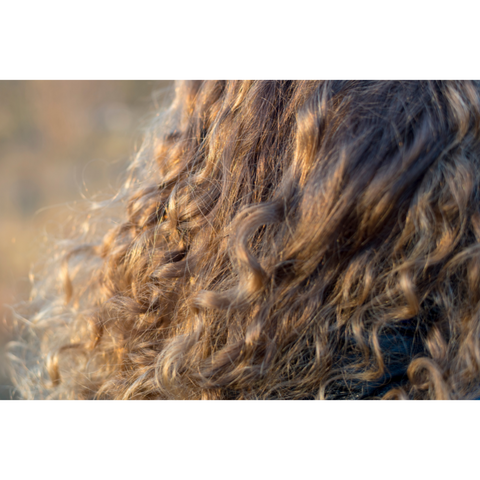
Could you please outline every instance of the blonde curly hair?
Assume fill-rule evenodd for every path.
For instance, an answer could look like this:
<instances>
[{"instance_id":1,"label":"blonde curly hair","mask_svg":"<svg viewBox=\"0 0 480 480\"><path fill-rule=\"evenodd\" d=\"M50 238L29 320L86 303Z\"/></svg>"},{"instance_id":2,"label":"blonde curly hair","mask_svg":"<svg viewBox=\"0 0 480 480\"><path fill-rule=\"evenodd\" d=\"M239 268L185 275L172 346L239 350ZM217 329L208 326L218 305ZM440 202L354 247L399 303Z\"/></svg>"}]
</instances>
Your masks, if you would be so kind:
<instances>
[{"instance_id":1,"label":"blonde curly hair","mask_svg":"<svg viewBox=\"0 0 480 480\"><path fill-rule=\"evenodd\" d=\"M176 83L174 101L152 128L130 168L128 178L115 199L92 206L84 223L77 222L72 239L57 243L42 275L35 281L31 301L16 313L23 331L10 348L12 375L23 398L108 399L285 399L364 398L460 399L480 397L480 86L478 82L388 81L190 81ZM107 208L122 205L119 223Z\"/></svg>"}]
</instances>

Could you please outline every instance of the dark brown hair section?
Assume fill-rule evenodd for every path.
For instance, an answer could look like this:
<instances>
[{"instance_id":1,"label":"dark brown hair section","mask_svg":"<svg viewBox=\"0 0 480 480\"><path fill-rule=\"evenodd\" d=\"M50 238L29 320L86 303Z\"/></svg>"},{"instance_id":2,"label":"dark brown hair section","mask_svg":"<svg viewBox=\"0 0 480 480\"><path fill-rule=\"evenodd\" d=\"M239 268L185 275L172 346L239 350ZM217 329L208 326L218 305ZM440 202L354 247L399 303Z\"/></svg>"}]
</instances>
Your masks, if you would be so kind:
<instances>
[{"instance_id":1,"label":"dark brown hair section","mask_svg":"<svg viewBox=\"0 0 480 480\"><path fill-rule=\"evenodd\" d=\"M478 82L390 81L179 81L171 107L159 117L132 165L122 191L111 201L93 205L74 239L55 245L43 276L35 283L31 302L16 313L25 326L21 340L12 345L10 357L18 389L27 398L138 398L229 399L384 398L444 399L474 398L480 395L480 243L479 180L480 97ZM108 207L123 207L116 223Z\"/></svg>"}]
</instances>

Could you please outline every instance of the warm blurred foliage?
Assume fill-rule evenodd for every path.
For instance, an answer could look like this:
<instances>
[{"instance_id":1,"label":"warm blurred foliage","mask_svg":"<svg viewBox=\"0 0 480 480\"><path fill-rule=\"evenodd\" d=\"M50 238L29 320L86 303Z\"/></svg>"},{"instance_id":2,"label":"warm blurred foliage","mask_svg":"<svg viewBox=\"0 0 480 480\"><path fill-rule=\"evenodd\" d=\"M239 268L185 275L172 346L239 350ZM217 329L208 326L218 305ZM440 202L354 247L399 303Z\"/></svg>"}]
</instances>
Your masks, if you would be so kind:
<instances>
[{"instance_id":1,"label":"warm blurred foliage","mask_svg":"<svg viewBox=\"0 0 480 480\"><path fill-rule=\"evenodd\" d=\"M0 319L0 359L3 355L4 345L10 335L8 325L10 314L8 306L28 297L30 286L28 278L29 269L39 254L39 244L51 225L59 222L58 212L67 205L98 192L112 192L142 139L142 133L170 90L171 82L161 81L0 81ZM6 398L10 395L6 379L1 370L2 362L0 362L0 398Z\"/></svg>"}]
</instances>

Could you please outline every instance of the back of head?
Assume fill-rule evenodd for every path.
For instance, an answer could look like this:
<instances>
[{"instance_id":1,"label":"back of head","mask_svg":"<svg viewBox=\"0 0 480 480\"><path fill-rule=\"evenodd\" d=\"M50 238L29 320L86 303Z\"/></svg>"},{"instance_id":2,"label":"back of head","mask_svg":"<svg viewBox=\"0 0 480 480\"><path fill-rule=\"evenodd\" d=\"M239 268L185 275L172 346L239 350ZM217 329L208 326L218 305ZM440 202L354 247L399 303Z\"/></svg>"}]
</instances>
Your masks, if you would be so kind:
<instances>
[{"instance_id":1,"label":"back of head","mask_svg":"<svg viewBox=\"0 0 480 480\"><path fill-rule=\"evenodd\" d=\"M18 387L25 397L68 398L308 399L321 398L474 398L480 395L480 173L480 94L478 82L319 81L210 81L177 83L174 102L149 134L118 197L124 206L123 219L102 235L94 233L92 216L73 245L59 244L50 266L33 290L33 299L23 315L29 319L22 346L17 342L12 355ZM96 215L106 216L103 206Z\"/></svg>"}]
</instances>

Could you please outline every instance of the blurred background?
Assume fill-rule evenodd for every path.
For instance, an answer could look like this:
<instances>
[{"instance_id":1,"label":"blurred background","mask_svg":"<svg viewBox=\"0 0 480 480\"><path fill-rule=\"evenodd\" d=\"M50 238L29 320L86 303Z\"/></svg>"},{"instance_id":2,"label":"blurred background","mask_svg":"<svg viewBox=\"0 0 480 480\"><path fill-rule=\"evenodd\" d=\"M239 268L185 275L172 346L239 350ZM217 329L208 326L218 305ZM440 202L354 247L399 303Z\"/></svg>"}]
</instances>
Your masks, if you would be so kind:
<instances>
[{"instance_id":1,"label":"blurred background","mask_svg":"<svg viewBox=\"0 0 480 480\"><path fill-rule=\"evenodd\" d=\"M141 143L143 134L159 107L167 102L171 93L172 82L164 81L0 81L0 399L12 398L12 390L4 370L4 345L11 337L9 305L28 299L30 287L28 274L33 262L37 260L43 228L50 222L58 222L57 212L72 202L81 201L83 193L91 196L98 192L112 192L130 160Z\"/></svg>"}]
</instances>

